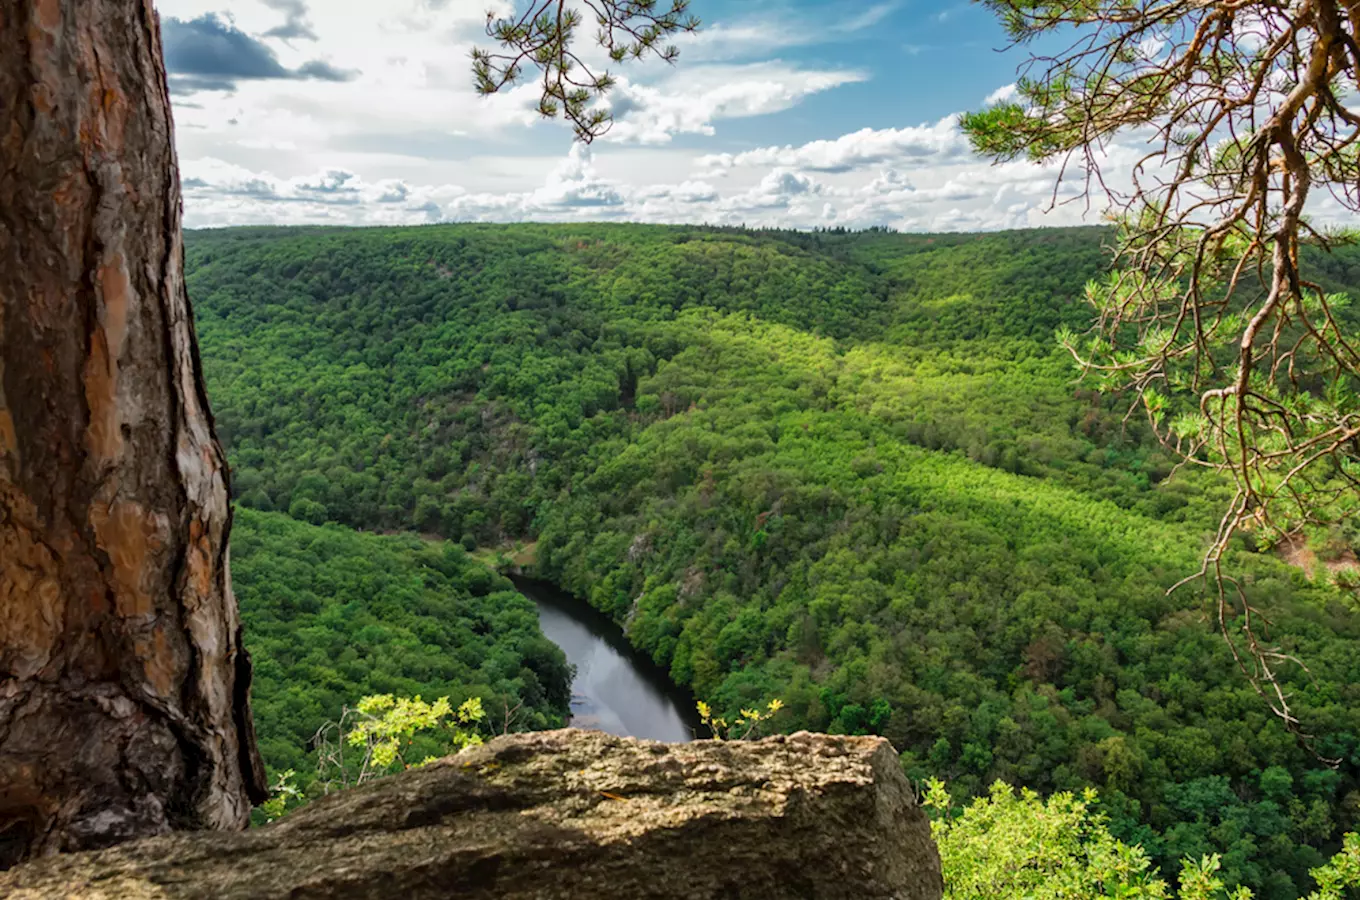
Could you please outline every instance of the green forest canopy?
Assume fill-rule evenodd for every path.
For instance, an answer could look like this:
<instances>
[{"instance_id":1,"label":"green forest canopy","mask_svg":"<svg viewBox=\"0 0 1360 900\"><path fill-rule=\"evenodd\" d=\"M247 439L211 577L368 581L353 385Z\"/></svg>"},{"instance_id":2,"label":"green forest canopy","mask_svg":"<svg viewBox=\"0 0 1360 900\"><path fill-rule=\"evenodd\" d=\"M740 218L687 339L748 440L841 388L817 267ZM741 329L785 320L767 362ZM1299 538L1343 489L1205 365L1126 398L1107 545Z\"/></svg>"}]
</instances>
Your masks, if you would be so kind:
<instances>
[{"instance_id":1,"label":"green forest canopy","mask_svg":"<svg viewBox=\"0 0 1360 900\"><path fill-rule=\"evenodd\" d=\"M541 573L626 623L631 641L722 713L781 697L786 726L887 735L913 777L944 777L957 795L979 794L997 777L1044 792L1098 786L1116 837L1137 842L1172 875L1183 857L1222 852L1225 875L1271 898L1293 898L1360 813L1360 667L1353 597L1239 540L1232 561L1258 605L1274 613L1275 636L1313 670L1286 672L1295 710L1317 736L1314 751L1343 761L1328 769L1275 719L1239 673L1194 592L1164 590L1194 568L1229 488L1188 471L1168 481L1172 463L1114 401L1081 388L1052 340L1057 328L1086 326L1082 287L1103 265L1100 229L943 236L775 232L631 226L455 226L408 229L237 229L188 235L188 265L207 377L243 507L370 530L414 530L471 545L537 537ZM1360 284L1360 256L1319 259L1331 290ZM1357 535L1338 530L1309 536L1321 562L1344 560ZM279 726L263 701L258 711L263 738L286 744L307 729ZM300 671L286 689L308 691Z\"/></svg>"},{"instance_id":2,"label":"green forest canopy","mask_svg":"<svg viewBox=\"0 0 1360 900\"><path fill-rule=\"evenodd\" d=\"M570 674L561 650L540 634L536 608L506 580L467 556L461 546L424 541L413 535L385 536L359 533L339 526L315 526L278 514L238 508L231 543L233 581L255 665L252 699L262 754L271 774L294 769L305 789L315 776L315 761L308 756L309 744L321 724L338 719L343 707L371 694L423 695L428 701L447 695L455 707L468 697L480 697L490 717L500 725L506 709L523 703L514 715L519 728L561 727L569 701Z\"/></svg>"}]
</instances>

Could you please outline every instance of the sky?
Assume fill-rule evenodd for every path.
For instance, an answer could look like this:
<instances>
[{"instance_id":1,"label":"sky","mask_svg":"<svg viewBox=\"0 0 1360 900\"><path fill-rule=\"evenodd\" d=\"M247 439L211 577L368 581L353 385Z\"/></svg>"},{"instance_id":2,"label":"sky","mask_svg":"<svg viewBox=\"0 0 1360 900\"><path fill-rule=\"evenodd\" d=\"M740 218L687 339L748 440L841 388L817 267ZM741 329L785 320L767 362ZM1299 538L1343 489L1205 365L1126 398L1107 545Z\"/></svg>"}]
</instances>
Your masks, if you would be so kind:
<instances>
[{"instance_id":1,"label":"sky","mask_svg":"<svg viewBox=\"0 0 1360 900\"><path fill-rule=\"evenodd\" d=\"M676 40L681 54L674 67L658 60L609 67L620 79L609 99L615 127L588 147L574 141L568 125L539 118L532 83L485 99L473 90L469 54L474 46L490 47L484 31L488 10L505 15L524 0L158 0L184 189L187 226L315 223L366 225L467 221L625 221L795 227L888 226L907 231L965 231L1099 222L1099 205L1053 204L1057 169L1022 163L993 165L974 157L955 123L959 114L1006 96L1028 51L1009 47L1004 33L987 10L969 2L906 0L692 0L704 29ZM1137 152L1136 143L1111 149L1113 163Z\"/></svg>"}]
</instances>

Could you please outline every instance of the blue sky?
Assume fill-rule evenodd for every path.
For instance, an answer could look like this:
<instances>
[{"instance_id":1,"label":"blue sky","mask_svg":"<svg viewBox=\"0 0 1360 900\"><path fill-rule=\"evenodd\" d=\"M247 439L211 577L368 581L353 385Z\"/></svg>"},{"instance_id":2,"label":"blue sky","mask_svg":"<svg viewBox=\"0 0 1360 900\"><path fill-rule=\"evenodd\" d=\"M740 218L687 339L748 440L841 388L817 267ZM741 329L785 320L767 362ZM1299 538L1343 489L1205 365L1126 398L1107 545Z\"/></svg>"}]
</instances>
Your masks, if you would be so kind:
<instances>
[{"instance_id":1,"label":"blue sky","mask_svg":"<svg viewBox=\"0 0 1360 900\"><path fill-rule=\"evenodd\" d=\"M1014 80L1017 63L1024 60L1024 51L1009 47L1005 33L986 9L969 2L864 2L860 0L773 2L766 0L725 0L703 4L719 31L727 23L757 22L783 19L806 24L809 39L820 36L822 40L782 51L783 58L808 67L845 67L864 71L868 79L833 92L814 96L795 108L758 121L744 120L724 136L729 140L768 143L772 134L782 143L835 137L864 127L889 128L929 121L975 106L993 90ZM834 29L837 24L849 29L838 34Z\"/></svg>"},{"instance_id":2,"label":"blue sky","mask_svg":"<svg viewBox=\"0 0 1360 900\"><path fill-rule=\"evenodd\" d=\"M970 230L1097 221L1074 204L1049 212L1057 169L1020 164L990 166L972 155L954 123L958 113L981 106L1012 83L1027 51L1011 47L991 14L976 4L889 0L693 0L705 29L680 40L681 58L674 68L657 61L615 68L621 83L606 101L615 111L616 127L589 149L575 144L566 125L537 118L533 86L482 99L472 90L467 53L486 42L483 28L488 8L505 15L522 0L159 0L190 226L260 223L392 224L438 221L591 220L735 223L800 227L889 225L906 230Z\"/></svg>"}]
</instances>

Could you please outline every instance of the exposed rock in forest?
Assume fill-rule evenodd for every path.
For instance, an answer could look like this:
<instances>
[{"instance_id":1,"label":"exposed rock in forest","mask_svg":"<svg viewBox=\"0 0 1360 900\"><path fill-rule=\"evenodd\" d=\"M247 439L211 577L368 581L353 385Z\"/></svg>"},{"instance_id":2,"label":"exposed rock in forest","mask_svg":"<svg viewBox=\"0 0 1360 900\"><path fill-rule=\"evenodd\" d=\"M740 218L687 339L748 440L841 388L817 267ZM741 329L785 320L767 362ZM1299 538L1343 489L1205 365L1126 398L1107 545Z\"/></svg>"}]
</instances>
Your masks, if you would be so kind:
<instances>
[{"instance_id":1,"label":"exposed rock in forest","mask_svg":"<svg viewBox=\"0 0 1360 900\"><path fill-rule=\"evenodd\" d=\"M884 898L934 900L942 895L940 865L927 823L889 743L877 738L797 734L753 742L662 744L576 730L506 736L442 761L323 799L269 827L238 834L177 834L93 852L46 858L0 875L0 895L12 898L252 898L621 898Z\"/></svg>"}]
</instances>

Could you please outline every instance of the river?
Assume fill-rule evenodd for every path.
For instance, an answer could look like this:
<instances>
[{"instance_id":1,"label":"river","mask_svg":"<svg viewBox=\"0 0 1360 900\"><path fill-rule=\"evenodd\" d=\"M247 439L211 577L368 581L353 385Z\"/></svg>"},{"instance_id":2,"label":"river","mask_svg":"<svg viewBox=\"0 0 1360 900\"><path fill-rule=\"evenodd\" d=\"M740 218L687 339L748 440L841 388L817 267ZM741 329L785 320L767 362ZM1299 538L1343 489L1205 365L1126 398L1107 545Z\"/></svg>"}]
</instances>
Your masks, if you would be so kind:
<instances>
[{"instance_id":1,"label":"river","mask_svg":"<svg viewBox=\"0 0 1360 900\"><path fill-rule=\"evenodd\" d=\"M629 644L618 624L583 602L546 583L522 578L513 578L516 588L537 605L542 633L561 648L576 671L572 686L571 727L598 730L618 735L672 742L689 742L700 728L692 697L669 681L665 673Z\"/></svg>"}]
</instances>

